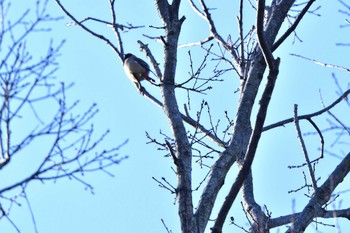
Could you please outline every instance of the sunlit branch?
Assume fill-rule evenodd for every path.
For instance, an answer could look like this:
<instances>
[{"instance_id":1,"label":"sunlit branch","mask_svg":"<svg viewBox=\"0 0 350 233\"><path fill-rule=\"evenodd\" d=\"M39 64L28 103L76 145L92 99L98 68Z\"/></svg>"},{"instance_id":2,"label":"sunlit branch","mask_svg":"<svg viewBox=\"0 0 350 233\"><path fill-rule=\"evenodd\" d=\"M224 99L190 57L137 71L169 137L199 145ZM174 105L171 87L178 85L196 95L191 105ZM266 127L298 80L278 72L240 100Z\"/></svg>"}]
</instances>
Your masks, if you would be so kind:
<instances>
[{"instance_id":1,"label":"sunlit branch","mask_svg":"<svg viewBox=\"0 0 350 233\"><path fill-rule=\"evenodd\" d=\"M215 38L212 36L208 36L208 37L200 41L189 43L182 44L178 46L178 48L182 48L196 46L201 46L213 40Z\"/></svg>"},{"instance_id":2,"label":"sunlit branch","mask_svg":"<svg viewBox=\"0 0 350 233\"><path fill-rule=\"evenodd\" d=\"M275 65L274 59L271 51L266 42L264 34L264 25L265 19L264 21L265 4L265 0L258 0L257 19L256 23L257 27L257 39L263 55L266 63L270 71L275 69L274 65Z\"/></svg>"},{"instance_id":3,"label":"sunlit branch","mask_svg":"<svg viewBox=\"0 0 350 233\"><path fill-rule=\"evenodd\" d=\"M201 11L194 2L193 0L189 0L189 2L194 11L201 17L206 20L207 20L207 19L204 13L202 12Z\"/></svg>"},{"instance_id":4,"label":"sunlit branch","mask_svg":"<svg viewBox=\"0 0 350 233\"><path fill-rule=\"evenodd\" d=\"M88 17L78 22L81 23L81 24L88 21L92 21L100 23L106 24L107 26L114 27L123 31L127 29L129 30L132 29L137 29L146 27L144 26L134 26L130 24L129 25L125 25L117 23L116 24L115 12L113 10L112 14L112 23L104 20L99 19L92 17ZM79 24L75 23L73 24L80 26ZM71 26L71 24L68 25ZM113 13L114 12L114 15Z\"/></svg>"},{"instance_id":5,"label":"sunlit branch","mask_svg":"<svg viewBox=\"0 0 350 233\"><path fill-rule=\"evenodd\" d=\"M139 45L141 50L145 52L147 57L149 58L154 69L155 69L156 75L160 81L161 79L162 81L163 77L162 73L159 67L159 63L156 60L152 53L148 47L149 46L145 44L139 40L137 42Z\"/></svg>"},{"instance_id":6,"label":"sunlit branch","mask_svg":"<svg viewBox=\"0 0 350 233\"><path fill-rule=\"evenodd\" d=\"M342 70L349 72L350 72L350 69L345 67L331 64L321 62L317 60L308 58L304 56L296 54L292 54L294 53L290 54L290 55L304 59L310 61L315 64L323 66L328 68L332 68Z\"/></svg>"}]
</instances>

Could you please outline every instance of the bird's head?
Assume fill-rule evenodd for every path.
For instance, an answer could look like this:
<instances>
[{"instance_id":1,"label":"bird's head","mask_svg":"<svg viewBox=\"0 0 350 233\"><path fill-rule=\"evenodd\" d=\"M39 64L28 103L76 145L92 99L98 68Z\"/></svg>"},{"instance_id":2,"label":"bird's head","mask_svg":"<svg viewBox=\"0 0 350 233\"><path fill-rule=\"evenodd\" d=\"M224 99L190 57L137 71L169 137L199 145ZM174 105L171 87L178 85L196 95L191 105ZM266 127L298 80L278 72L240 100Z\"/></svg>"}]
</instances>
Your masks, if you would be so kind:
<instances>
[{"instance_id":1,"label":"bird's head","mask_svg":"<svg viewBox=\"0 0 350 233\"><path fill-rule=\"evenodd\" d=\"M134 54L128 53L126 55L125 53L125 58L123 59L126 59L135 55L132 55Z\"/></svg>"}]
</instances>

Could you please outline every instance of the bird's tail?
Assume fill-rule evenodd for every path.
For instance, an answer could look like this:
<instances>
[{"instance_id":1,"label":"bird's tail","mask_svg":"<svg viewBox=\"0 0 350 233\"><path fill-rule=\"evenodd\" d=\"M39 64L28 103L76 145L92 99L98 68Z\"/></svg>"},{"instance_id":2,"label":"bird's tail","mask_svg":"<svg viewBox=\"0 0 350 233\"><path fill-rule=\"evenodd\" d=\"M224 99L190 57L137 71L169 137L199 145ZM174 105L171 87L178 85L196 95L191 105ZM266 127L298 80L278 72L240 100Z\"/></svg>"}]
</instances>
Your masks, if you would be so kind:
<instances>
[{"instance_id":1,"label":"bird's tail","mask_svg":"<svg viewBox=\"0 0 350 233\"><path fill-rule=\"evenodd\" d=\"M147 76L145 77L147 81L155 83L154 82L156 81L148 76Z\"/></svg>"}]
</instances>

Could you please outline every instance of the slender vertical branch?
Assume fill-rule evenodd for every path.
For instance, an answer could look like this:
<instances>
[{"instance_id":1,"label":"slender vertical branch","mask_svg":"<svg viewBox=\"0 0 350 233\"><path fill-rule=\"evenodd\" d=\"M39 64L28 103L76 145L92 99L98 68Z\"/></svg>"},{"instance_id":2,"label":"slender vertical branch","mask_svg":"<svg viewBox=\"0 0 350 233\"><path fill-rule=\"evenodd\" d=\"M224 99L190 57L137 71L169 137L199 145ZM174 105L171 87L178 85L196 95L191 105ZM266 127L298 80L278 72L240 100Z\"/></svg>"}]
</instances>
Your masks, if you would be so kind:
<instances>
[{"instance_id":1,"label":"slender vertical branch","mask_svg":"<svg viewBox=\"0 0 350 233\"><path fill-rule=\"evenodd\" d=\"M269 71L268 80L261 99L260 105L256 119L255 126L252 133L246 154L244 158L244 163L237 176L235 181L232 186L219 212L213 228L212 229L212 233L221 233L223 225L226 219L228 213L243 183L248 175L256 153L257 148L261 135L267 112L268 107L275 84L279 72L278 67L279 67L279 59L277 59L272 67L277 68Z\"/></svg>"},{"instance_id":2,"label":"slender vertical branch","mask_svg":"<svg viewBox=\"0 0 350 233\"><path fill-rule=\"evenodd\" d=\"M298 105L295 104L294 107L294 121L297 133L298 138L302 148L305 159L309 172L313 189L316 190L317 188L317 180L316 182L314 171L311 164L309 157L304 140L303 139L299 123L298 114Z\"/></svg>"},{"instance_id":3,"label":"slender vertical branch","mask_svg":"<svg viewBox=\"0 0 350 233\"><path fill-rule=\"evenodd\" d=\"M22 195L24 198L27 204L28 208L29 209L33 224L35 232L36 233L40 232L38 230L38 229L36 221L34 212L30 203L30 201L25 190L27 188L24 186L23 185L22 190L23 188Z\"/></svg>"},{"instance_id":4,"label":"slender vertical branch","mask_svg":"<svg viewBox=\"0 0 350 233\"><path fill-rule=\"evenodd\" d=\"M112 17L112 21L113 27L116 37L118 44L119 50L115 50L115 47L114 47L110 45L115 52L120 56L123 56L124 54L124 48L122 39L120 34L120 30L118 26L116 18L115 6L115 0L110 0L110 8Z\"/></svg>"},{"instance_id":5,"label":"slender vertical branch","mask_svg":"<svg viewBox=\"0 0 350 233\"><path fill-rule=\"evenodd\" d=\"M175 150L177 154L177 173L178 179L177 194L179 202L178 212L180 217L181 227L182 232L186 233L191 231L193 224L192 182L192 149L188 139L182 116L179 110L175 92L175 76L177 61L177 55L178 41L182 24L186 17L179 18L179 14L180 0L174 0L171 5L165 0L156 0L156 5L164 26L166 36L164 40L164 53L165 57L164 68L161 91L163 102L163 108L169 122L175 141Z\"/></svg>"},{"instance_id":6,"label":"slender vertical branch","mask_svg":"<svg viewBox=\"0 0 350 233\"><path fill-rule=\"evenodd\" d=\"M244 65L245 58L244 49L244 45L243 28L243 0L240 0L239 7L239 14L238 19L239 31L240 49L240 54L241 64Z\"/></svg>"},{"instance_id":7,"label":"slender vertical branch","mask_svg":"<svg viewBox=\"0 0 350 233\"><path fill-rule=\"evenodd\" d=\"M271 51L265 39L264 32L264 24L265 0L258 0L257 17L256 16L257 22L256 20L257 30L257 36L258 42L260 47L266 63L270 70L273 70L274 68L274 59Z\"/></svg>"},{"instance_id":8,"label":"slender vertical branch","mask_svg":"<svg viewBox=\"0 0 350 233\"><path fill-rule=\"evenodd\" d=\"M266 67L263 56L259 53L255 53L251 58L252 60L247 71L247 78L238 103L237 112L232 129L232 138L212 167L210 176L202 194L195 214L195 219L198 224L198 228L200 232L204 232L207 223L214 205L219 191L223 185L228 171L237 159L247 154L246 151L248 143L251 137L251 122L250 122L252 110ZM276 37L283 22L290 8L294 2L294 0L285 0L279 4L278 11L272 13L270 20L266 27L265 39L270 46ZM258 51L259 47L253 50ZM215 39L221 43L217 37ZM275 69L271 69L270 72L276 69L276 66Z\"/></svg>"}]
</instances>

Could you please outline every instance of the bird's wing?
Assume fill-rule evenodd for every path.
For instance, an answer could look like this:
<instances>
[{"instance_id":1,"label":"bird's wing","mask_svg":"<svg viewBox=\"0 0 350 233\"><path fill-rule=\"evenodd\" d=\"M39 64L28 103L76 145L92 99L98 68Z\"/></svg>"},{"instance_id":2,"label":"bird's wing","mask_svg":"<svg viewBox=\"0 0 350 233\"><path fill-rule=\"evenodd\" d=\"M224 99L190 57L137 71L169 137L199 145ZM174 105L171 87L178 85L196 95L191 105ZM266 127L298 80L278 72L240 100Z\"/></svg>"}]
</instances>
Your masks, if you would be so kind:
<instances>
[{"instance_id":1,"label":"bird's wing","mask_svg":"<svg viewBox=\"0 0 350 233\"><path fill-rule=\"evenodd\" d=\"M149 66L146 62L139 58L135 57L135 61L143 67L148 71L150 71L150 67Z\"/></svg>"}]
</instances>

